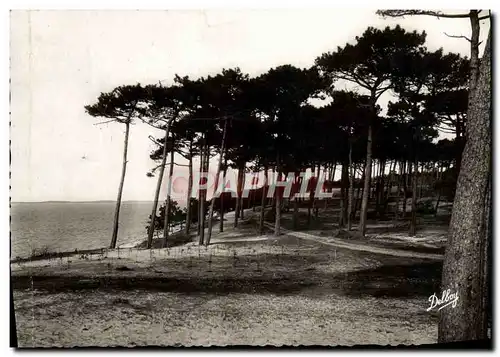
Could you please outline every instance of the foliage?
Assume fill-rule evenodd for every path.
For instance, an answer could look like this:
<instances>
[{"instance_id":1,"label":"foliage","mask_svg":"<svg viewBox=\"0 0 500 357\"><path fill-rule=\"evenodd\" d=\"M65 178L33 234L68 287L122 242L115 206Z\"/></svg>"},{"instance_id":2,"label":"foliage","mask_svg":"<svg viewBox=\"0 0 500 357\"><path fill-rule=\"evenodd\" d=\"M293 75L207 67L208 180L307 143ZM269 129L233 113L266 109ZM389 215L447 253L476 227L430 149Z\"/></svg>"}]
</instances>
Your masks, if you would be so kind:
<instances>
[{"instance_id":1,"label":"foliage","mask_svg":"<svg viewBox=\"0 0 500 357\"><path fill-rule=\"evenodd\" d=\"M185 222L186 216L186 209L180 209L177 201L170 200L170 209L169 218L170 218L169 222L173 225L183 222ZM159 231L163 230L164 226L165 218L165 211L166 207L165 203L160 206L159 210L159 214L155 217L155 231ZM145 230L148 231L151 220L151 216L149 216L149 220Z\"/></svg>"}]
</instances>

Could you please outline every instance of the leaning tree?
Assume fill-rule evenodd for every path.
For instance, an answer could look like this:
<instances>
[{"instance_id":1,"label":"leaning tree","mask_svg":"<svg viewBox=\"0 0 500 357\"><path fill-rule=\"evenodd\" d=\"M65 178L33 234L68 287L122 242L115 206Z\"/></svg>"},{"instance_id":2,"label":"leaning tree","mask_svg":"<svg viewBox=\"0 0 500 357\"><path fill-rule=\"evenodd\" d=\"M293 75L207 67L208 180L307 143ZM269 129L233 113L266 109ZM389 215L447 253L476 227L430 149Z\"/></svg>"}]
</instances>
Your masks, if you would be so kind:
<instances>
[{"instance_id":1,"label":"leaning tree","mask_svg":"<svg viewBox=\"0 0 500 357\"><path fill-rule=\"evenodd\" d=\"M109 248L114 249L116 246L118 234L120 209L126 173L128 148L130 129L133 120L141 115L140 102L144 96L144 91L140 84L134 85L120 86L108 93L101 93L95 104L85 106L86 113L94 117L100 117L108 119L101 123L115 122L120 123L125 125L124 142L122 168L114 216L112 236Z\"/></svg>"},{"instance_id":2,"label":"leaning tree","mask_svg":"<svg viewBox=\"0 0 500 357\"><path fill-rule=\"evenodd\" d=\"M161 85L150 85L145 87L145 96L144 121L148 124L159 129L164 130L164 139L158 143L162 147L159 152L155 152L152 158L156 159L161 156L161 163L155 170L159 168L159 172L157 182L152 208L150 227L148 231L147 248L150 249L152 245L153 234L156 226L155 219L157 219L156 213L165 169L168 151L166 144L170 135L172 125L176 119L180 117L184 108L185 101L183 97L185 94L183 87L176 85L167 87ZM164 245L166 245L168 230L168 224L163 224L164 228ZM173 166L171 164L168 185L168 189L170 192ZM169 212L170 204L170 196L165 199L167 212ZM169 215L164 215L165 219L168 220Z\"/></svg>"}]
</instances>

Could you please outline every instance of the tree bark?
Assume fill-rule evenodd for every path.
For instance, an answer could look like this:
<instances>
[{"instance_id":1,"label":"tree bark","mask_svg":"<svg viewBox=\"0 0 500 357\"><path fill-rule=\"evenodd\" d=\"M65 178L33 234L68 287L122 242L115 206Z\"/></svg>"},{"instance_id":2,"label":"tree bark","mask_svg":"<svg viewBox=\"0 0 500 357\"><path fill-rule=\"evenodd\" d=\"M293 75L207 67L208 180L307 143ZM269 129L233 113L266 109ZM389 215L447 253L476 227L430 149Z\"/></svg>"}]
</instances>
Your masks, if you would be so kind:
<instances>
[{"instance_id":1,"label":"tree bark","mask_svg":"<svg viewBox=\"0 0 500 357\"><path fill-rule=\"evenodd\" d=\"M314 212L314 216L315 220L318 220L318 216L319 212L318 208L317 201L316 197L314 197L313 204ZM321 167L318 163L317 170L317 180L321 180L320 179L320 169ZM315 187L315 191L317 187L317 186L317 181ZM346 212L346 209L345 210Z\"/></svg>"},{"instance_id":2,"label":"tree bark","mask_svg":"<svg viewBox=\"0 0 500 357\"><path fill-rule=\"evenodd\" d=\"M277 182L277 179L276 170L274 166L272 168L272 180L273 182ZM270 199L270 204L273 209L275 208L276 198L276 197L274 194Z\"/></svg>"},{"instance_id":3,"label":"tree bark","mask_svg":"<svg viewBox=\"0 0 500 357\"><path fill-rule=\"evenodd\" d=\"M348 156L349 164L349 189L348 196L347 219L347 228L349 232L352 228L352 222L353 218L352 215L353 207L354 179L354 169L352 159L352 143L350 139L349 142L349 158Z\"/></svg>"},{"instance_id":4,"label":"tree bark","mask_svg":"<svg viewBox=\"0 0 500 357\"><path fill-rule=\"evenodd\" d=\"M190 143L189 160L189 168L188 187L186 200L187 204L186 225L185 230L185 234L188 235L190 234L190 230L192 219L192 214L191 199L193 183L193 170L192 149L192 143Z\"/></svg>"},{"instance_id":5,"label":"tree bark","mask_svg":"<svg viewBox=\"0 0 500 357\"><path fill-rule=\"evenodd\" d=\"M292 221L293 229L296 230L297 230L298 226L298 199L297 197L293 197L293 210ZM297 185L299 182L299 176L297 171L295 174L294 181L294 185ZM293 192L292 190L292 195L294 196L299 193L297 192ZM300 192L300 187L299 190Z\"/></svg>"},{"instance_id":6,"label":"tree bark","mask_svg":"<svg viewBox=\"0 0 500 357\"><path fill-rule=\"evenodd\" d=\"M471 50L470 67L469 93L469 97L471 100L472 94L475 90L478 81L479 73L479 47L480 27L479 14L478 10L470 10L469 16L470 20L471 27L470 50Z\"/></svg>"},{"instance_id":7,"label":"tree bark","mask_svg":"<svg viewBox=\"0 0 500 357\"><path fill-rule=\"evenodd\" d=\"M314 197L314 188L312 187L310 187L309 201L308 204L308 210L307 223L309 227L311 223L311 210L313 205ZM315 173L315 165L313 164L311 171L312 177L314 177Z\"/></svg>"},{"instance_id":8,"label":"tree bark","mask_svg":"<svg viewBox=\"0 0 500 357\"><path fill-rule=\"evenodd\" d=\"M205 162L208 161L207 153L205 149L205 138L201 144L200 151L201 158L200 167L199 197L198 208L198 227L199 241L199 245L203 245L204 241L204 193L202 187L201 189L202 183L202 179L204 184L205 182L204 173L206 172L205 168L206 164Z\"/></svg>"},{"instance_id":9,"label":"tree bark","mask_svg":"<svg viewBox=\"0 0 500 357\"><path fill-rule=\"evenodd\" d=\"M151 249L155 227L156 215L161 187L162 182L163 180L164 172L166 164L167 152L168 154L167 146L167 142L169 134L169 130L171 122L170 121L165 129L164 144L160 169L159 176L157 182L153 204L150 225L148 230L147 249Z\"/></svg>"},{"instance_id":10,"label":"tree bark","mask_svg":"<svg viewBox=\"0 0 500 357\"><path fill-rule=\"evenodd\" d=\"M411 215L411 219L409 232L409 236L415 236L416 232L416 219L417 201L417 191L418 169L418 161L416 156L415 154L414 163L414 170L412 180L412 194Z\"/></svg>"},{"instance_id":11,"label":"tree bark","mask_svg":"<svg viewBox=\"0 0 500 357\"><path fill-rule=\"evenodd\" d=\"M224 206L223 202L224 202L225 182L223 182L220 202L220 217L219 228L219 232L223 232L224 228ZM223 180L226 180L227 172L227 151L225 154L224 165Z\"/></svg>"},{"instance_id":12,"label":"tree bark","mask_svg":"<svg viewBox=\"0 0 500 357\"><path fill-rule=\"evenodd\" d=\"M209 187L202 189L202 198L200 204L200 245L203 245L205 241L205 218L206 220L205 213L205 206L208 188ZM210 150L209 146L205 144L204 151L205 149L203 172L208 174L209 170ZM206 185L208 185L208 177L204 180L206 180Z\"/></svg>"},{"instance_id":13,"label":"tree bark","mask_svg":"<svg viewBox=\"0 0 500 357\"><path fill-rule=\"evenodd\" d=\"M340 203L339 222L339 228L344 227L347 223L348 207L348 186L349 180L348 175L348 165L347 161L342 163L341 180L341 199Z\"/></svg>"},{"instance_id":14,"label":"tree bark","mask_svg":"<svg viewBox=\"0 0 500 357\"><path fill-rule=\"evenodd\" d=\"M404 180L403 173L403 162L401 162L400 165L399 170L399 174L397 177L397 190L395 206L395 214L394 219L395 217L395 221L397 221L399 216L399 203L400 199L401 187L402 180Z\"/></svg>"},{"instance_id":15,"label":"tree bark","mask_svg":"<svg viewBox=\"0 0 500 357\"><path fill-rule=\"evenodd\" d=\"M164 227L164 231L162 247L164 248L167 247L167 243L169 234L170 216L171 206L171 196L172 182L174 163L174 137L172 134L172 146L170 154L170 160L169 177L167 190L167 194L165 210Z\"/></svg>"},{"instance_id":16,"label":"tree bark","mask_svg":"<svg viewBox=\"0 0 500 357\"><path fill-rule=\"evenodd\" d=\"M242 200L242 191L243 179L243 175L245 164L241 164L238 168L237 187L236 197L235 208L234 227L236 228L238 225L238 220L241 212Z\"/></svg>"},{"instance_id":17,"label":"tree bark","mask_svg":"<svg viewBox=\"0 0 500 357\"><path fill-rule=\"evenodd\" d=\"M384 188L383 203L382 214L384 215L386 214L388 209L389 197L391 197L391 193L395 178L396 174L395 172L396 168L396 160L395 160L391 163L389 163L389 171L387 179L387 185L385 189Z\"/></svg>"},{"instance_id":18,"label":"tree bark","mask_svg":"<svg viewBox=\"0 0 500 357\"><path fill-rule=\"evenodd\" d=\"M244 199L243 195L245 188L245 181L246 167L246 163L245 163L242 170L243 173L242 178L241 184L240 203L240 213L239 217L243 220L244 218ZM249 200L249 197L247 197L247 200Z\"/></svg>"},{"instance_id":19,"label":"tree bark","mask_svg":"<svg viewBox=\"0 0 500 357\"><path fill-rule=\"evenodd\" d=\"M353 221L356 216L357 211L360 209L363 192L364 185L360 184L365 182L364 181L365 173L364 170L360 178L359 183L356 194L356 199L353 211ZM359 167L362 168L365 166L365 163L364 163Z\"/></svg>"},{"instance_id":20,"label":"tree bark","mask_svg":"<svg viewBox=\"0 0 500 357\"><path fill-rule=\"evenodd\" d=\"M210 243L212 231L213 219L213 214L215 199L215 195L217 191L219 182L222 163L222 158L224 150L225 144L227 124L228 120L226 118L224 125L223 133L220 150L219 158L216 175L214 184L214 191L213 195L211 199L209 211L207 238L205 244L207 247Z\"/></svg>"},{"instance_id":21,"label":"tree bark","mask_svg":"<svg viewBox=\"0 0 500 357\"><path fill-rule=\"evenodd\" d=\"M265 204L267 196L268 180L268 168L266 162L264 165L264 183L262 191L261 206L260 216L259 229L260 234L263 235L264 233L264 224Z\"/></svg>"},{"instance_id":22,"label":"tree bark","mask_svg":"<svg viewBox=\"0 0 500 357\"><path fill-rule=\"evenodd\" d=\"M197 213L198 217L197 228L197 233L200 237L201 233L201 211L202 191L201 186L202 182L202 178L204 167L204 156L205 156L203 143L201 143L199 148L200 152L200 161L199 172L198 193L198 203L197 207L198 211ZM203 241L200 240L199 244L202 245Z\"/></svg>"},{"instance_id":23,"label":"tree bark","mask_svg":"<svg viewBox=\"0 0 500 357\"><path fill-rule=\"evenodd\" d=\"M361 212L360 213L359 232L364 238L366 231L366 225L368 206L368 202L370 187L370 182L372 166L372 127L371 122L368 127L367 148L366 161L364 182L364 186L362 200Z\"/></svg>"},{"instance_id":24,"label":"tree bark","mask_svg":"<svg viewBox=\"0 0 500 357\"><path fill-rule=\"evenodd\" d=\"M403 205L403 219L407 218L406 217L407 207L407 200L408 192L409 180L412 176L412 166L409 161L405 161L405 166L406 170L405 175L404 196Z\"/></svg>"},{"instance_id":25,"label":"tree bark","mask_svg":"<svg viewBox=\"0 0 500 357\"><path fill-rule=\"evenodd\" d=\"M123 190L127 164L127 160L128 146L130 130L130 119L125 123L126 127L124 141L124 148L123 155L122 170L118 192L116 205L115 210L113 225L112 237L110 245L110 249L114 249L116 247L118 231L119 227L119 219L121 204Z\"/></svg>"},{"instance_id":26,"label":"tree bark","mask_svg":"<svg viewBox=\"0 0 500 357\"><path fill-rule=\"evenodd\" d=\"M274 234L277 238L280 234L281 210L281 198L279 192L280 187L277 186L275 189L275 202L276 206L275 217L275 229ZM281 173L280 156L278 152L277 157L277 177L276 184L280 178Z\"/></svg>"},{"instance_id":27,"label":"tree bark","mask_svg":"<svg viewBox=\"0 0 500 357\"><path fill-rule=\"evenodd\" d=\"M489 255L491 234L491 190L490 186L492 170L491 159L492 155L491 94L491 27L481 63L476 89L472 92L467 113L467 139L464 150L457 185L443 266L442 290L450 289L454 293L458 293L460 299L455 308L441 309L438 342L446 342L485 339L488 337L489 293L490 259Z\"/></svg>"}]
</instances>

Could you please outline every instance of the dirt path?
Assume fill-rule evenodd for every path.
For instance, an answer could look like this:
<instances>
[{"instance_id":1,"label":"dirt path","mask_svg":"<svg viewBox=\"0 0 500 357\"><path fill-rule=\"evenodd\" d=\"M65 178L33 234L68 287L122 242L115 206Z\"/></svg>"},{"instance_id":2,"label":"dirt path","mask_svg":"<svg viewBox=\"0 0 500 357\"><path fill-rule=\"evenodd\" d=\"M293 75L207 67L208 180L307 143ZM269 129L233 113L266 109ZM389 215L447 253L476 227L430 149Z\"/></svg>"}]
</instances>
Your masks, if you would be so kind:
<instances>
[{"instance_id":1,"label":"dirt path","mask_svg":"<svg viewBox=\"0 0 500 357\"><path fill-rule=\"evenodd\" d=\"M303 232L293 231L281 228L281 232L287 235L290 235L299 238L313 241L327 245L351 250L368 252L376 254L381 254L402 257L416 258L423 259L442 260L443 256L439 254L423 253L397 249L385 248L359 244L349 243L333 237L324 237ZM269 228L274 229L274 225L267 223L264 224Z\"/></svg>"}]
</instances>

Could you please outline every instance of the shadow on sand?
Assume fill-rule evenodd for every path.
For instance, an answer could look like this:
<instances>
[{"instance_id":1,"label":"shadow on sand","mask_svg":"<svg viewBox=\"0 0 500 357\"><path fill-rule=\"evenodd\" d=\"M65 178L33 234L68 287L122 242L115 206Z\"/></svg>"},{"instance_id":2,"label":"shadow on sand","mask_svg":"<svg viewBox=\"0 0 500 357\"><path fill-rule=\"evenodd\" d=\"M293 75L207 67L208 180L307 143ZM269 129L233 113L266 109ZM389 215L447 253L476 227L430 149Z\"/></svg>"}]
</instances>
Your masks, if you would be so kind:
<instances>
[{"instance_id":1,"label":"shadow on sand","mask_svg":"<svg viewBox=\"0 0 500 357\"><path fill-rule=\"evenodd\" d=\"M26 275L13 277L13 289L35 289L53 293L71 290L140 290L189 294L196 294L200 293L222 295L234 293L271 294L303 294L318 295L334 293L356 297L366 296L383 297L410 297L423 296L428 297L439 290L442 266L440 262L423 262L412 264L388 265L377 268L334 274L315 270L314 268L296 269L290 260L290 270L282 269L276 274L276 265L268 264L263 259L261 267L257 269L249 264L240 266L241 273L227 274L223 271L214 272L206 271L202 273L172 277L165 276L161 272L155 276L126 275L112 276L102 276ZM280 265L288 266L283 260Z\"/></svg>"}]
</instances>

